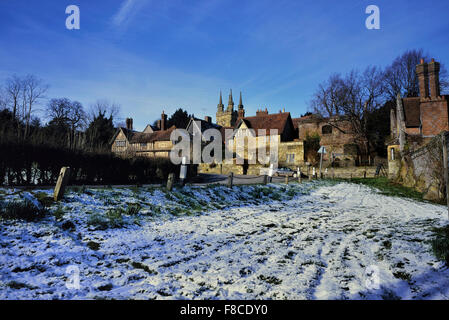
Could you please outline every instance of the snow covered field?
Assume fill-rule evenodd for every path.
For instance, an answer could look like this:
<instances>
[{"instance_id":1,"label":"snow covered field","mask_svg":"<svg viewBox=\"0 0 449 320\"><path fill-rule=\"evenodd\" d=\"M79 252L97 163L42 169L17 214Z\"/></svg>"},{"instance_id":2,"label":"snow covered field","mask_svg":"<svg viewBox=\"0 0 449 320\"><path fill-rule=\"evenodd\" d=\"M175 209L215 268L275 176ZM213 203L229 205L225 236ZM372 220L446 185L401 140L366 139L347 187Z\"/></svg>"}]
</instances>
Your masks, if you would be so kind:
<instances>
[{"instance_id":1,"label":"snow covered field","mask_svg":"<svg viewBox=\"0 0 449 320\"><path fill-rule=\"evenodd\" d=\"M235 186L232 191L223 186L201 187L188 187L170 194L154 188L102 189L72 190L59 207L53 203L49 216L38 222L0 221L0 299L302 299L449 299L449 269L433 257L430 244L431 229L447 224L447 208L441 206L381 195L364 186L345 183L310 182L301 185ZM0 200L7 201L33 196L10 189L0 189ZM78 267L80 288L68 288ZM51 196L52 190L38 190L34 195L46 193Z\"/></svg>"}]
</instances>

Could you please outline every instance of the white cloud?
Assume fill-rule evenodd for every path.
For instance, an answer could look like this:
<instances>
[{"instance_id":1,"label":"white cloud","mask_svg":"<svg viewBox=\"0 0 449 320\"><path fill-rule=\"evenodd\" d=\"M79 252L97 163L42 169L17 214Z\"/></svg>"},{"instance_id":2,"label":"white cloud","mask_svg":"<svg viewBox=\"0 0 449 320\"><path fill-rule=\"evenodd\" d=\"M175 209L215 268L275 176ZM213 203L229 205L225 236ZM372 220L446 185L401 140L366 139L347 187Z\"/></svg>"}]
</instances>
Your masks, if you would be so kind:
<instances>
[{"instance_id":1,"label":"white cloud","mask_svg":"<svg viewBox=\"0 0 449 320\"><path fill-rule=\"evenodd\" d=\"M143 5L144 5L149 1L147 0L124 0L119 10L112 18L112 23L116 26L124 26L129 23Z\"/></svg>"}]
</instances>

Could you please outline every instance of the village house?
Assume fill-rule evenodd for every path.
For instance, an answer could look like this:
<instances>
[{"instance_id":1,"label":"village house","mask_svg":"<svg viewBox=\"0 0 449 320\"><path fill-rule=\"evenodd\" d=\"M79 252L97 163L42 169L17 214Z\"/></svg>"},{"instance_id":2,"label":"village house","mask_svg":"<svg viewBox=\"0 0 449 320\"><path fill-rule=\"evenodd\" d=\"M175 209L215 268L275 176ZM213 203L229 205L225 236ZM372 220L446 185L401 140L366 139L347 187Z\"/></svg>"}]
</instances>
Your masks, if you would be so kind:
<instances>
[{"instance_id":1,"label":"village house","mask_svg":"<svg viewBox=\"0 0 449 320\"><path fill-rule=\"evenodd\" d=\"M257 110L256 116L246 116L241 92L237 109L234 109L234 101L231 89L229 96L227 109L225 109L222 100L222 93L220 93L216 116L217 123L213 123L211 116L204 119L192 118L185 129L189 135L192 143L196 131L201 133L202 147L209 142L202 136L207 129L216 129L220 131L222 138L222 152L227 149L233 156L233 162L216 161L198 166L199 172L225 174L232 172L239 174L260 174L261 170L276 161L279 167L288 167L295 170L300 167L304 170L304 165L310 165L305 154L305 142L310 135L319 135L321 145L326 147L328 152L324 159L326 165L337 162L342 166L354 165L358 154L357 146L354 145L354 137L351 133L349 122L342 117L334 118L323 118L316 115L312 115L292 119L290 112L282 110L277 113L269 113L267 108ZM163 112L155 127L149 125L141 132L133 131L133 119L127 118L125 128L119 128L111 140L111 151L124 157L143 156L153 158L169 158L174 145L170 138L175 127L166 128L167 116ZM226 141L226 130L231 131L230 140ZM243 141L243 148L237 148L238 140ZM270 146L277 147L277 153L272 152ZM277 159L272 159L273 154L277 154ZM259 151L266 152L260 156Z\"/></svg>"},{"instance_id":2,"label":"village house","mask_svg":"<svg viewBox=\"0 0 449 320\"><path fill-rule=\"evenodd\" d=\"M243 105L241 92L237 110L234 110L234 103L231 89L229 96L227 109L225 111L222 101L222 96L221 91L217 108L216 118L222 134L225 139L225 130L230 128L233 132L231 136L232 142L224 140L224 147L234 154L233 164L218 163L206 164L200 165L199 170L204 173L216 173L225 174L232 172L239 174L260 174L260 169L269 165L270 151L270 143L274 142L278 149L278 157L277 161L279 166L289 166L293 168L304 164L304 144L298 138L289 112L281 111L275 114L269 114L267 109L257 111L256 116L245 117L245 110ZM237 140L243 137L243 150L237 149ZM252 157L265 157L266 164L261 164ZM262 156L258 156L257 149L267 152ZM270 136L271 130L276 130L277 134ZM243 163L236 163L238 157Z\"/></svg>"},{"instance_id":3,"label":"village house","mask_svg":"<svg viewBox=\"0 0 449 320\"><path fill-rule=\"evenodd\" d=\"M396 103L396 108L392 108L390 116L391 122L391 140L388 146L388 155L389 175L392 179L397 176L399 172L401 161L401 154L408 151L415 150L425 145L434 137L444 131L449 130L449 121L448 117L449 103L449 95L440 95L440 83L439 78L440 64L433 59L428 64L422 59L419 65L416 66L416 72L418 77L420 97L402 97L398 95Z\"/></svg>"},{"instance_id":4,"label":"village house","mask_svg":"<svg viewBox=\"0 0 449 320\"><path fill-rule=\"evenodd\" d=\"M152 158L169 158L173 144L170 138L171 134L177 127L166 128L167 116L163 111L160 121L159 119L156 127L149 125L141 132L133 130L133 120L130 118L126 119L126 128L118 128L110 143L112 152L121 156L133 157L134 156L142 156Z\"/></svg>"},{"instance_id":5,"label":"village house","mask_svg":"<svg viewBox=\"0 0 449 320\"><path fill-rule=\"evenodd\" d=\"M315 114L311 114L303 117L292 119L299 141L307 141L311 137L318 136L320 140L320 145L326 148L327 153L324 157L326 165L332 163L337 166L354 166L358 163L360 152L358 147L355 142L356 138L352 131L352 127L349 121L343 116L338 116L330 118L326 118ZM305 161L310 162L314 162L311 158L310 154L305 154Z\"/></svg>"}]
</instances>

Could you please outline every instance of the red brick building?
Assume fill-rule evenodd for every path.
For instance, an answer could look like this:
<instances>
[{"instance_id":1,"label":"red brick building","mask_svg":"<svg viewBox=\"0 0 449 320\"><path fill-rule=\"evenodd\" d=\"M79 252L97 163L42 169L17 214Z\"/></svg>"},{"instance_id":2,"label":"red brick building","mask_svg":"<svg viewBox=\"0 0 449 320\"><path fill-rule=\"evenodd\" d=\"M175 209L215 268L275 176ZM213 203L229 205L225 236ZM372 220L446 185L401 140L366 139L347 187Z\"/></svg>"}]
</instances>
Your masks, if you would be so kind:
<instances>
[{"instance_id":1,"label":"red brick building","mask_svg":"<svg viewBox=\"0 0 449 320\"><path fill-rule=\"evenodd\" d=\"M429 140L442 132L449 130L449 120L448 116L449 108L449 95L440 95L440 83L439 78L440 64L433 59L428 64L421 58L421 63L416 66L416 73L418 77L420 97L402 98L398 95L396 103L396 108L391 110L391 133L392 139L388 146L389 174L392 178L397 176L400 168L401 156L404 151L411 151L425 145Z\"/></svg>"},{"instance_id":2,"label":"red brick building","mask_svg":"<svg viewBox=\"0 0 449 320\"><path fill-rule=\"evenodd\" d=\"M396 110L392 110L391 117L391 131L393 137L399 139L401 135L401 131L408 135L417 135L426 138L432 137L445 130L449 130L448 107L449 96L440 94L440 84L439 80L440 64L433 59L430 63L426 63L423 58L420 64L416 66L416 71L419 81L420 97L406 98L398 97Z\"/></svg>"}]
</instances>

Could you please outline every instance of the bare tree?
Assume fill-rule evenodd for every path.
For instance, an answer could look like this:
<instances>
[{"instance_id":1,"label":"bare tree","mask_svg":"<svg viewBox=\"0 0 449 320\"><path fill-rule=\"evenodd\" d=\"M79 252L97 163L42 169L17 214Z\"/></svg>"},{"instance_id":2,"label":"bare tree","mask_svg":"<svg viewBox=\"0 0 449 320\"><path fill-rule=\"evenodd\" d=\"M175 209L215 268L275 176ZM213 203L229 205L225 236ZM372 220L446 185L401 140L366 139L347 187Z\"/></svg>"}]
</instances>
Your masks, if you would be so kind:
<instances>
[{"instance_id":1,"label":"bare tree","mask_svg":"<svg viewBox=\"0 0 449 320\"><path fill-rule=\"evenodd\" d=\"M19 106L22 99L21 96L23 92L23 79L22 79L16 75L13 75L13 76L7 79L6 82L5 86L5 90L7 94L7 100L11 105L11 109L13 113L13 117L16 119Z\"/></svg>"},{"instance_id":2,"label":"bare tree","mask_svg":"<svg viewBox=\"0 0 449 320\"><path fill-rule=\"evenodd\" d=\"M341 74L332 74L328 80L318 85L318 89L314 95L311 102L311 106L314 112L324 117L331 117L341 115L343 111L344 95L343 93L344 89L344 81L341 76Z\"/></svg>"},{"instance_id":3,"label":"bare tree","mask_svg":"<svg viewBox=\"0 0 449 320\"><path fill-rule=\"evenodd\" d=\"M27 75L23 81L23 86L22 90L23 94L23 111L25 126L24 138L26 139L29 131L31 116L34 110L35 105L39 102L40 99L44 98L47 91L49 87L40 79L39 79L33 75Z\"/></svg>"},{"instance_id":4,"label":"bare tree","mask_svg":"<svg viewBox=\"0 0 449 320\"><path fill-rule=\"evenodd\" d=\"M416 71L416 67L420 62L421 59L430 60L430 56L421 49L413 49L405 52L394 60L392 64L385 68L384 79L385 91L389 100L395 101L397 95L399 92L402 96L411 97L415 97L419 96L419 83ZM444 65L441 63L440 80L441 91L443 92L449 89L448 73Z\"/></svg>"},{"instance_id":5,"label":"bare tree","mask_svg":"<svg viewBox=\"0 0 449 320\"><path fill-rule=\"evenodd\" d=\"M67 132L67 143L69 148L75 148L78 143L75 141L81 139L81 134L77 131L85 127L86 119L86 114L83 108L82 104L77 101L72 101L66 98L60 98L58 99L52 99L47 106L46 113L53 123L58 125L63 128L66 128Z\"/></svg>"},{"instance_id":6,"label":"bare tree","mask_svg":"<svg viewBox=\"0 0 449 320\"><path fill-rule=\"evenodd\" d=\"M102 115L108 118L112 117L112 119L117 120L120 113L120 105L109 101L104 99L102 100L98 100L93 104L90 106L87 117L89 122L92 122L98 115Z\"/></svg>"},{"instance_id":7,"label":"bare tree","mask_svg":"<svg viewBox=\"0 0 449 320\"><path fill-rule=\"evenodd\" d=\"M328 119L328 124L345 133L347 129L347 124L349 121L351 133L355 136L355 141L359 146L363 148L366 154L370 153L369 135L368 128L368 114L381 107L384 101L383 72L377 67L369 66L361 74L358 70L353 70L347 74L344 78L338 74L331 75L327 81L319 85L318 89L312 98L311 105L315 113L319 114ZM346 121L333 121L332 117L341 116Z\"/></svg>"},{"instance_id":8,"label":"bare tree","mask_svg":"<svg viewBox=\"0 0 449 320\"><path fill-rule=\"evenodd\" d=\"M6 90L2 87L0 87L0 110L3 110L8 108L9 101L8 100L8 96Z\"/></svg>"},{"instance_id":9,"label":"bare tree","mask_svg":"<svg viewBox=\"0 0 449 320\"><path fill-rule=\"evenodd\" d=\"M65 98L61 98L59 99L51 99L48 104L46 110L46 115L51 121L63 123L67 123L69 115L70 105L71 103L69 99Z\"/></svg>"}]
</instances>

